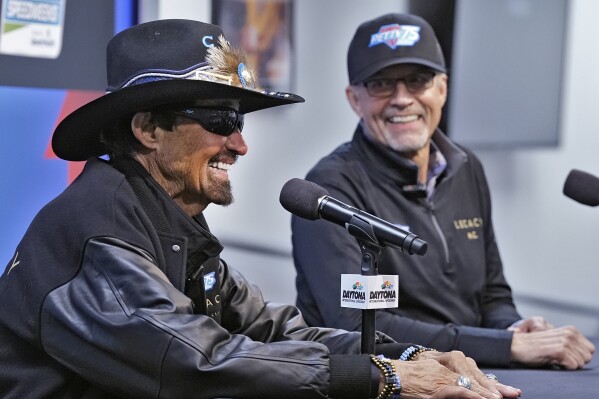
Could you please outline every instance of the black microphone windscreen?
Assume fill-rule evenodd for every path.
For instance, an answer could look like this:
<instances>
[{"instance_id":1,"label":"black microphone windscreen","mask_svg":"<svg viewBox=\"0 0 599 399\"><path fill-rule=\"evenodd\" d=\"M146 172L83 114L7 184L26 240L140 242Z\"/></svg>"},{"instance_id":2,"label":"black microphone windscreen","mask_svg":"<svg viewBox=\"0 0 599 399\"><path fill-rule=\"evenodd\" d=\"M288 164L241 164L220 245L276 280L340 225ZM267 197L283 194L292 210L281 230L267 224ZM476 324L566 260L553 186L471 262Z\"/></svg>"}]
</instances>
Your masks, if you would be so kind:
<instances>
[{"instance_id":1,"label":"black microphone windscreen","mask_svg":"<svg viewBox=\"0 0 599 399\"><path fill-rule=\"evenodd\" d=\"M568 175L565 181L563 189L563 194L572 199L582 204L594 207L595 206L599 205L599 178L583 171L572 169Z\"/></svg>"},{"instance_id":2,"label":"black microphone windscreen","mask_svg":"<svg viewBox=\"0 0 599 399\"><path fill-rule=\"evenodd\" d=\"M315 220L320 218L318 210L318 202L319 198L328 195L328 191L322 187L312 182L296 178L293 178L284 184L280 194L279 201L284 208L291 213L300 217L311 220Z\"/></svg>"}]
</instances>

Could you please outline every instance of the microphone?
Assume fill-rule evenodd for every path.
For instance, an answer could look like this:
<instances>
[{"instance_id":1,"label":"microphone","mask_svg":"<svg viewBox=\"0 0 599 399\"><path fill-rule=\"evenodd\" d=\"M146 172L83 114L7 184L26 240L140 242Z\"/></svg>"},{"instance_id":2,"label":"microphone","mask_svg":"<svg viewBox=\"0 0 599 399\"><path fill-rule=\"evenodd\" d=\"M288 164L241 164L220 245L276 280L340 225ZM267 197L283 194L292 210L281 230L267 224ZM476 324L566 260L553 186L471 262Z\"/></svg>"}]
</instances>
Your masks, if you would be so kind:
<instances>
[{"instance_id":1,"label":"microphone","mask_svg":"<svg viewBox=\"0 0 599 399\"><path fill-rule=\"evenodd\" d=\"M579 203L593 207L599 205L599 178L583 171L574 169L569 172L563 187L563 194Z\"/></svg>"},{"instance_id":2,"label":"microphone","mask_svg":"<svg viewBox=\"0 0 599 399\"><path fill-rule=\"evenodd\" d=\"M284 208L291 213L304 219L315 220L322 218L347 228L347 226L353 218L358 218L372 226L377 241L385 245L399 249L410 254L424 255L427 250L427 243L415 235L373 215L352 207L340 201L329 196L328 191L315 183L293 177L284 185L281 191L279 201Z\"/></svg>"}]
</instances>

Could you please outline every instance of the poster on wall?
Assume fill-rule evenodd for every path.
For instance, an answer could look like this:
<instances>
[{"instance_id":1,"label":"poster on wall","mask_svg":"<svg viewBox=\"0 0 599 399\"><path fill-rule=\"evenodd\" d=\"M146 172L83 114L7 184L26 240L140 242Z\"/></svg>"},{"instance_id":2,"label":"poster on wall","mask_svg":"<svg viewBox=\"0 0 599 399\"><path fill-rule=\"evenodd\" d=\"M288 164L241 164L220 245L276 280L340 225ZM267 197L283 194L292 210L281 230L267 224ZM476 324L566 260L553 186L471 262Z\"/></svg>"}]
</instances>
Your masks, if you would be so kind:
<instances>
[{"instance_id":1,"label":"poster on wall","mask_svg":"<svg viewBox=\"0 0 599 399\"><path fill-rule=\"evenodd\" d=\"M0 0L0 85L24 87L71 89L105 91L106 82L105 61L105 50L107 42L114 34L115 3L111 1L81 0Z\"/></svg>"},{"instance_id":2,"label":"poster on wall","mask_svg":"<svg viewBox=\"0 0 599 399\"><path fill-rule=\"evenodd\" d=\"M18 55L22 56L44 58L57 58L61 52L64 23L64 15L66 0L38 0L34 1L18 0L5 0L4 6L0 10L0 54Z\"/></svg>"},{"instance_id":3,"label":"poster on wall","mask_svg":"<svg viewBox=\"0 0 599 399\"><path fill-rule=\"evenodd\" d=\"M0 217L4 227L0 231L0 274L14 254L16 246L35 214L48 202L74 180L84 166L84 162L69 162L58 159L52 150L50 143L55 126L70 112L105 93L106 83L105 54L108 41L117 32L134 23L135 0L98 1L94 0L0 0L0 123L3 141L0 147L0 181L2 185L0 192Z\"/></svg>"},{"instance_id":4,"label":"poster on wall","mask_svg":"<svg viewBox=\"0 0 599 399\"><path fill-rule=\"evenodd\" d=\"M242 48L247 57L248 64L254 67L258 74L258 79L262 87L273 90L292 92L292 67L293 63L292 40L292 0L212 0L212 21L223 28L225 36L234 46Z\"/></svg>"}]
</instances>

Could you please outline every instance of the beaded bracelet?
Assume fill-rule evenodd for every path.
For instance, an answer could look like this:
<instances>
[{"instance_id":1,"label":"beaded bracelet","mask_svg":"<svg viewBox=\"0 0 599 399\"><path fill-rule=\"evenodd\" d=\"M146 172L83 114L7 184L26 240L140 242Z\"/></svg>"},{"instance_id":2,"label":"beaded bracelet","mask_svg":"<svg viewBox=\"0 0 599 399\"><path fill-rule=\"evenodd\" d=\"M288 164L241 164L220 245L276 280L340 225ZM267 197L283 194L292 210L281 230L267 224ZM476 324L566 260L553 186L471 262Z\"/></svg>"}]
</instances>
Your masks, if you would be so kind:
<instances>
[{"instance_id":1,"label":"beaded bracelet","mask_svg":"<svg viewBox=\"0 0 599 399\"><path fill-rule=\"evenodd\" d=\"M371 355L369 356L377 368L380 370L384 377L385 384L382 390L376 399L398 399L401 391L401 384L399 376L393 364L390 359L388 359L381 355L377 356Z\"/></svg>"},{"instance_id":2,"label":"beaded bracelet","mask_svg":"<svg viewBox=\"0 0 599 399\"><path fill-rule=\"evenodd\" d=\"M423 352L428 351L434 351L435 349L430 348L419 345L413 345L409 347L400 355L400 356L399 360L404 361L409 361L413 360L416 356Z\"/></svg>"}]
</instances>

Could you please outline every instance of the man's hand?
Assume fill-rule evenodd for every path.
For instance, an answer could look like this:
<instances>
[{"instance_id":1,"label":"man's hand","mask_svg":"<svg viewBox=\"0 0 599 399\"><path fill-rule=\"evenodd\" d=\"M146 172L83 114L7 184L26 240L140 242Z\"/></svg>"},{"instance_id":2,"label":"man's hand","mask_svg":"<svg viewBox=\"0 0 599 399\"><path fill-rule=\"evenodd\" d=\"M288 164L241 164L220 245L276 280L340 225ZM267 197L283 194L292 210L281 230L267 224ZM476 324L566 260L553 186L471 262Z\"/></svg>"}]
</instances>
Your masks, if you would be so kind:
<instances>
[{"instance_id":1,"label":"man's hand","mask_svg":"<svg viewBox=\"0 0 599 399\"><path fill-rule=\"evenodd\" d=\"M543 317L539 316L535 316L530 318L521 320L515 323L507 329L511 331L526 333L528 332L543 331L554 328L554 326L547 322Z\"/></svg>"},{"instance_id":2,"label":"man's hand","mask_svg":"<svg viewBox=\"0 0 599 399\"><path fill-rule=\"evenodd\" d=\"M416 356L414 361L435 360L448 369L458 374L455 375L462 375L470 379L473 391L478 393L485 398L516 398L521 395L521 390L498 382L487 378L477 366L473 359L465 356L462 352L456 351L448 352L426 351Z\"/></svg>"},{"instance_id":3,"label":"man's hand","mask_svg":"<svg viewBox=\"0 0 599 399\"><path fill-rule=\"evenodd\" d=\"M567 369L576 369L581 368L590 361L595 350L594 345L587 339L573 326L564 326L566 327L554 328L541 331L525 332L521 332L515 331L512 340L511 351L512 360L529 366L558 365Z\"/></svg>"},{"instance_id":4,"label":"man's hand","mask_svg":"<svg viewBox=\"0 0 599 399\"><path fill-rule=\"evenodd\" d=\"M429 359L416 361L402 361L394 360L392 361L399 375L402 387L401 392L401 397L405 399L421 398L448 399L498 399L501 397L472 384L471 390L457 385L458 374L450 370L435 360Z\"/></svg>"}]
</instances>

